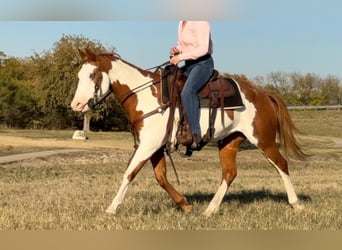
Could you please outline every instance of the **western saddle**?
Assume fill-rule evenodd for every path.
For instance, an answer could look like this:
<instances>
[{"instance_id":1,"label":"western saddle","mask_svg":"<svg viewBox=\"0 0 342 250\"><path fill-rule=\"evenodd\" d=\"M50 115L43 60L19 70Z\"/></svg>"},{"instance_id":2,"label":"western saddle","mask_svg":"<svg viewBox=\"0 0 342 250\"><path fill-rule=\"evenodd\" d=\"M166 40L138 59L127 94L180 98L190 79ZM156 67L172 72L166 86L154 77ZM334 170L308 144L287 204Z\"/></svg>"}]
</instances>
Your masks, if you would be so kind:
<instances>
[{"instance_id":1,"label":"western saddle","mask_svg":"<svg viewBox=\"0 0 342 250\"><path fill-rule=\"evenodd\" d=\"M205 86L198 93L200 100L201 108L208 108L209 112L209 124L207 132L203 137L198 150L201 150L211 139L215 131L214 125L217 113L217 109L221 109L221 120L223 125L225 109L234 109L244 107L240 94L239 89L236 82L233 78L220 76L217 70L214 70L212 75ZM167 133L164 140L169 143L171 134L173 129L174 119L174 114L177 107L179 109L180 117L180 121L177 128L176 139L177 139L176 148L180 145L188 147L185 154L189 157L192 153L189 146L192 142L192 136L188 122L185 115L180 96L181 91L184 85L186 78L183 74L181 68L173 65L169 65L162 69L161 70L161 89L162 87L161 95L162 95L161 99L164 105L168 104L170 108L170 114L167 126Z\"/></svg>"}]
</instances>

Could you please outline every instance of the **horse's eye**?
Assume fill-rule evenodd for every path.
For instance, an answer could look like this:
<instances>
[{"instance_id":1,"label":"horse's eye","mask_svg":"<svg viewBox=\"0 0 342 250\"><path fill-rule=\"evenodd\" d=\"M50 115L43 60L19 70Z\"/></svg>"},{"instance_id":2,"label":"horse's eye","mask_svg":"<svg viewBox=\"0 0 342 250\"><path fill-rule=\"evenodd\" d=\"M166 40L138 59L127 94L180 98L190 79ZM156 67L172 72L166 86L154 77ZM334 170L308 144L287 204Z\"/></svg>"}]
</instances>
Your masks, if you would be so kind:
<instances>
[{"instance_id":1,"label":"horse's eye","mask_svg":"<svg viewBox=\"0 0 342 250\"><path fill-rule=\"evenodd\" d=\"M93 80L95 77L95 73L91 73L89 77L91 77L89 78Z\"/></svg>"}]
</instances>

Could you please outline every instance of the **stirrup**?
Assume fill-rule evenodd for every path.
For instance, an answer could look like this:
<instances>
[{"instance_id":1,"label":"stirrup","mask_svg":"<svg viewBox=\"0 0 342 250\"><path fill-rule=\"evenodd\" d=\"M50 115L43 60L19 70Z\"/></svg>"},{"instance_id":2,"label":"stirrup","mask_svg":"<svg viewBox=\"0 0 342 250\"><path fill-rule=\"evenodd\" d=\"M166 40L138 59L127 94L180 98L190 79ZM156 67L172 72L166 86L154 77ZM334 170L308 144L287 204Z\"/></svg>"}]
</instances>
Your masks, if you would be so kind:
<instances>
[{"instance_id":1,"label":"stirrup","mask_svg":"<svg viewBox=\"0 0 342 250\"><path fill-rule=\"evenodd\" d=\"M185 153L183 153L179 147L176 148L176 152L180 155L180 157L184 158L188 158L192 156L193 151L191 150L189 146L186 146L185 151Z\"/></svg>"}]
</instances>

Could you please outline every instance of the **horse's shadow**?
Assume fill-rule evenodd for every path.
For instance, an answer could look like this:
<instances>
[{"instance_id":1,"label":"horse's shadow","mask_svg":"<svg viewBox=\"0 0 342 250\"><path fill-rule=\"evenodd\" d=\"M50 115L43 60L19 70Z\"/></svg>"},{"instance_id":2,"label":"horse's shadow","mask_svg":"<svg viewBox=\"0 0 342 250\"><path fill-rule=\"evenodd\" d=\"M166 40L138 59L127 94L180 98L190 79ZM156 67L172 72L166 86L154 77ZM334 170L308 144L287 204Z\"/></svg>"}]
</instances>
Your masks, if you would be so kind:
<instances>
[{"instance_id":1,"label":"horse's shadow","mask_svg":"<svg viewBox=\"0 0 342 250\"><path fill-rule=\"evenodd\" d=\"M236 201L242 204L249 204L258 201L266 201L270 200L275 202L284 203L288 203L288 199L286 193L274 193L266 189L260 190L245 190L238 192L234 192L228 193L223 197L222 203L227 202L232 202ZM191 194L187 194L185 195L187 199L190 203L206 203L210 202L214 195L215 194L203 193L195 193ZM311 197L307 195L303 194L299 194L298 197L300 201L311 202Z\"/></svg>"}]
</instances>

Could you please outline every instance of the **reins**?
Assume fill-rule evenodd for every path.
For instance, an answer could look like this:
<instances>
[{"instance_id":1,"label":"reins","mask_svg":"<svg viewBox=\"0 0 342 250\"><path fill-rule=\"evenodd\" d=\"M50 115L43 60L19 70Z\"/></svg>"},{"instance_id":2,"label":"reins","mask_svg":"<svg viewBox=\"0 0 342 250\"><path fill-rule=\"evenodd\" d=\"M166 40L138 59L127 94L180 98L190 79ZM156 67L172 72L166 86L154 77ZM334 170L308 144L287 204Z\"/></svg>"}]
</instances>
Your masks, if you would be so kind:
<instances>
[{"instance_id":1,"label":"reins","mask_svg":"<svg viewBox=\"0 0 342 250\"><path fill-rule=\"evenodd\" d=\"M126 93L119 95L121 96L119 97L127 95L126 96L120 103L122 105L134 94L135 94L143 90L148 87L152 86L154 83L154 81L152 80L150 81L149 81L138 86L133 89L126 92Z\"/></svg>"},{"instance_id":2,"label":"reins","mask_svg":"<svg viewBox=\"0 0 342 250\"><path fill-rule=\"evenodd\" d=\"M124 94L122 94L122 96L127 95L124 99L120 104L123 105L127 100L132 95L136 93L141 90L146 89L142 87L146 87L146 88L153 85L153 84L157 82L155 82L152 80L140 85ZM169 64L169 61L167 61L159 65L146 69L144 70L149 71L153 69L159 70L158 69L163 67ZM151 84L151 85L148 84L152 83Z\"/></svg>"},{"instance_id":3,"label":"reins","mask_svg":"<svg viewBox=\"0 0 342 250\"><path fill-rule=\"evenodd\" d=\"M103 94L105 95L100 96L99 100L96 93L97 91L94 93L94 97L88 100L88 106L90 109L94 109L97 105L104 101L113 91L111 85L109 85L109 89Z\"/></svg>"},{"instance_id":4,"label":"reins","mask_svg":"<svg viewBox=\"0 0 342 250\"><path fill-rule=\"evenodd\" d=\"M148 68L144 70L149 71L153 69L158 69L167 65L171 63L168 61L165 62L159 65L149 68Z\"/></svg>"},{"instance_id":5,"label":"reins","mask_svg":"<svg viewBox=\"0 0 342 250\"><path fill-rule=\"evenodd\" d=\"M109 85L109 89L103 94L105 95L100 96L98 100L97 92L99 88L98 84L95 84L95 86L94 97L88 100L88 106L90 109L94 109L97 105L104 101L113 91L111 85L110 83ZM148 87L153 85L154 84L153 80L152 80L142 84L124 94L127 95L121 103L122 106L127 100L132 95L138 92L137 89L138 91L141 87L141 90L145 89L142 87ZM158 69L165 66L169 64L169 61L167 61L159 65L146 69L144 70L149 71L153 69ZM147 85L151 83L153 84L149 85Z\"/></svg>"}]
</instances>

